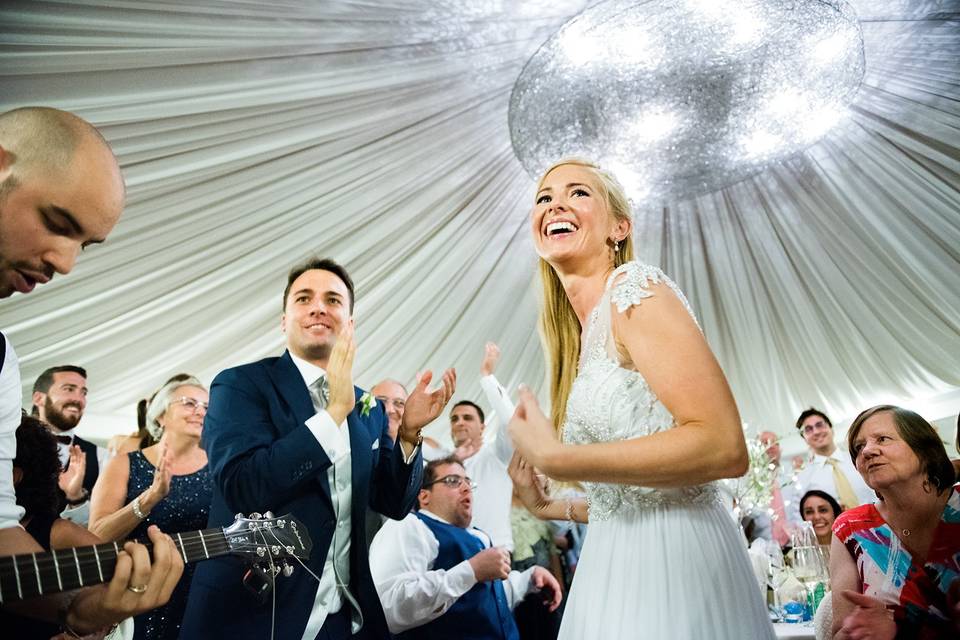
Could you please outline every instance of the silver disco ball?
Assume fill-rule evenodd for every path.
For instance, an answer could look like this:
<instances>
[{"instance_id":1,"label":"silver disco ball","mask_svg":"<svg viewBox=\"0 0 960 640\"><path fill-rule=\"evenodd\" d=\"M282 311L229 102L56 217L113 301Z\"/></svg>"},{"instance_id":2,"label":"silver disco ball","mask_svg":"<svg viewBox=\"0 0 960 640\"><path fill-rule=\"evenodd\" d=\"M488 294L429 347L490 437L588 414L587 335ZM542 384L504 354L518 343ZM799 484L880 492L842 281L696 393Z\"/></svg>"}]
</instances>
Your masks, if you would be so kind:
<instances>
[{"instance_id":1,"label":"silver disco ball","mask_svg":"<svg viewBox=\"0 0 960 640\"><path fill-rule=\"evenodd\" d=\"M610 0L593 6L569 21L532 56L516 81L510 100L509 124L514 151L526 170L536 178L555 160L574 155L591 159L615 173L635 202L679 200L731 184L815 142L841 120L864 75L862 32L855 14L847 2L811 0L650 0L645 2Z\"/></svg>"}]
</instances>

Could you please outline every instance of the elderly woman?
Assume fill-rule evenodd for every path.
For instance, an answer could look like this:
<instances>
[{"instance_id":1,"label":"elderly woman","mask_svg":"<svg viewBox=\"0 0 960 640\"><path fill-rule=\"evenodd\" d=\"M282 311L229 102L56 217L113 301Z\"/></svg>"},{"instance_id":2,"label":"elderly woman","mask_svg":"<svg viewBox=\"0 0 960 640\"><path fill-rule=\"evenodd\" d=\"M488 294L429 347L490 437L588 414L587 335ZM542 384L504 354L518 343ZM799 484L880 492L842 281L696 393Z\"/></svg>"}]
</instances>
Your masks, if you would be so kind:
<instances>
[{"instance_id":1,"label":"elderly woman","mask_svg":"<svg viewBox=\"0 0 960 640\"><path fill-rule=\"evenodd\" d=\"M842 508L834 497L827 493L819 490L810 490L804 494L799 503L799 509L802 519L811 523L819 543L829 559L829 549L832 539L832 528L836 519L842 512Z\"/></svg>"},{"instance_id":2,"label":"elderly woman","mask_svg":"<svg viewBox=\"0 0 960 640\"><path fill-rule=\"evenodd\" d=\"M915 412L883 404L864 411L854 421L848 433L848 447L854 463L867 484L877 492L880 501L846 511L835 520L831 557L833 592L844 596L834 598L834 640L906 637L919 639L958 637L956 595L960 585L960 487L954 487L955 472L935 429Z\"/></svg>"},{"instance_id":3,"label":"elderly woman","mask_svg":"<svg viewBox=\"0 0 960 640\"><path fill-rule=\"evenodd\" d=\"M127 435L119 434L112 437L108 443L107 448L111 456L125 454L142 449L157 443L157 439L147 422L147 410L158 392L154 392L149 398L143 398L137 402L137 420L138 428L137 432ZM181 382L193 378L189 374L181 373L173 376L165 382L163 386L175 382Z\"/></svg>"},{"instance_id":4,"label":"elderly woman","mask_svg":"<svg viewBox=\"0 0 960 640\"><path fill-rule=\"evenodd\" d=\"M145 536L148 525L156 524L169 533L197 530L206 526L212 489L205 451L199 445L209 392L195 377L166 383L153 398L147 410L147 423L159 440L157 444L111 459L100 476L94 489L91 502L90 530L106 541ZM152 640L177 638L187 600L192 567L188 567L167 605L135 618L135 640L148 639Z\"/></svg>"}]
</instances>

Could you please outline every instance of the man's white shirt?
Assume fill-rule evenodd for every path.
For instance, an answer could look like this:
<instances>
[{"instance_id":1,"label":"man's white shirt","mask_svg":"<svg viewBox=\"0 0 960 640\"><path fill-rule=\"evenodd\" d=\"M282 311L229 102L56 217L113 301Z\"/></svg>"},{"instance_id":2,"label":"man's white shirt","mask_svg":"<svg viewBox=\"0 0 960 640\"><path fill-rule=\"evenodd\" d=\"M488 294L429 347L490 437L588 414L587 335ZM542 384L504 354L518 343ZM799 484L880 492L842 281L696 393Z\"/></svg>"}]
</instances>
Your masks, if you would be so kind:
<instances>
[{"instance_id":1,"label":"man's white shirt","mask_svg":"<svg viewBox=\"0 0 960 640\"><path fill-rule=\"evenodd\" d=\"M18 526L25 511L17 504L13 482L13 460L16 455L16 432L21 420L21 382L17 358L11 342L7 339L0 372L0 529Z\"/></svg>"},{"instance_id":2,"label":"man's white shirt","mask_svg":"<svg viewBox=\"0 0 960 640\"><path fill-rule=\"evenodd\" d=\"M439 552L439 543L428 527L415 514L409 514L402 521L388 520L374 538L370 550L370 569L391 633L396 634L424 624L441 616L478 582L468 559L447 570L433 568ZM503 585L508 604L513 609L529 591L534 567L522 572L512 570ZM465 529L480 540L486 549L491 546L490 536L472 526ZM426 510L421 510L421 514L443 522L447 521Z\"/></svg>"},{"instance_id":3,"label":"man's white shirt","mask_svg":"<svg viewBox=\"0 0 960 640\"><path fill-rule=\"evenodd\" d=\"M787 517L790 522L797 523L803 521L799 509L799 501L805 493L811 490L821 490L831 495L840 502L839 494L834 479L833 467L827 460L832 459L837 460L841 469L855 492L860 504L871 504L877 500L875 491L869 488L856 468L847 451L837 447L829 457L816 454L806 461L806 466L798 473L796 482L790 492L792 505L786 505Z\"/></svg>"}]
</instances>

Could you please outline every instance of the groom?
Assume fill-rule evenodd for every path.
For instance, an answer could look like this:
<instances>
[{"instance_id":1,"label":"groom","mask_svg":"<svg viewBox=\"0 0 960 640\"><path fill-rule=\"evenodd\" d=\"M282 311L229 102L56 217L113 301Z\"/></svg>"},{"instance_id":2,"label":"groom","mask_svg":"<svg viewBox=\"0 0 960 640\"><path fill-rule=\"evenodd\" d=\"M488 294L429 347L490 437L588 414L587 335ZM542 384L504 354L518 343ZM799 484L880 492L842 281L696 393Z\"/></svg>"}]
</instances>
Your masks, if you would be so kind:
<instances>
[{"instance_id":1,"label":"groom","mask_svg":"<svg viewBox=\"0 0 960 640\"><path fill-rule=\"evenodd\" d=\"M194 575L181 638L273 638L313 640L317 638L389 638L383 612L370 576L364 521L366 506L395 519L404 518L414 504L421 481L420 429L438 416L455 390L455 372L448 370L438 391L427 393L431 373L424 374L407 401L396 445L389 436L383 406L370 406L362 400L364 393L352 385L354 286L345 269L331 260L314 258L292 269L284 293L281 327L288 339L284 355L222 371L213 382L203 436L215 488L209 519L211 527L228 525L237 513L272 512L278 516L290 513L304 524L314 545L305 567L297 566L290 577L279 576L265 603L253 597L242 583L247 566L238 558L224 557L199 564Z\"/></svg>"}]
</instances>

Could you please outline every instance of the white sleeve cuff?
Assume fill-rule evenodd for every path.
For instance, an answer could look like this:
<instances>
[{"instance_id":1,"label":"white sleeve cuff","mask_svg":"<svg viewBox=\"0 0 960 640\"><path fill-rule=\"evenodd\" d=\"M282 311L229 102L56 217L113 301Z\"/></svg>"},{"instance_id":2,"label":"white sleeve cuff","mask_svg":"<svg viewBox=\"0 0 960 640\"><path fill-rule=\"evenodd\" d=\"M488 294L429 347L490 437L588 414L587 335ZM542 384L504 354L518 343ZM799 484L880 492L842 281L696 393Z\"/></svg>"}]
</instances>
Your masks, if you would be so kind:
<instances>
[{"instance_id":1,"label":"white sleeve cuff","mask_svg":"<svg viewBox=\"0 0 960 640\"><path fill-rule=\"evenodd\" d=\"M477 582L477 580L469 560L465 560L448 570L447 575L449 579L448 585L449 585L451 592L457 592L457 597L461 596L471 589Z\"/></svg>"},{"instance_id":2,"label":"white sleeve cuff","mask_svg":"<svg viewBox=\"0 0 960 640\"><path fill-rule=\"evenodd\" d=\"M346 421L339 427L326 410L322 410L307 420L305 424L315 437L332 463L349 452L349 444L344 442L345 427Z\"/></svg>"}]
</instances>

